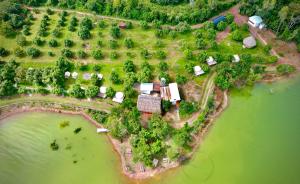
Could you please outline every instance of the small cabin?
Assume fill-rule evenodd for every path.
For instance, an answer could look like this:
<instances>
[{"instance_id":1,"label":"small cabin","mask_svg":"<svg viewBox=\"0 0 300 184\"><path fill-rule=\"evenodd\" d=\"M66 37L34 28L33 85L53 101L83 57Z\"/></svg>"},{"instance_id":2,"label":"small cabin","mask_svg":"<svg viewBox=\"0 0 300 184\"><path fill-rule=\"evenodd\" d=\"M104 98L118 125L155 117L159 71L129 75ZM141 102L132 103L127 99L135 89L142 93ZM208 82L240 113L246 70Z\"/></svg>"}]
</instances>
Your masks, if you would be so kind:
<instances>
[{"instance_id":1,"label":"small cabin","mask_svg":"<svg viewBox=\"0 0 300 184\"><path fill-rule=\"evenodd\" d=\"M201 75L205 73L200 66L194 66L194 74L197 76Z\"/></svg>"},{"instance_id":2,"label":"small cabin","mask_svg":"<svg viewBox=\"0 0 300 184\"><path fill-rule=\"evenodd\" d=\"M154 87L153 83L141 83L140 86L140 92L143 94L151 94L152 90L153 92L153 87Z\"/></svg>"},{"instance_id":3,"label":"small cabin","mask_svg":"<svg viewBox=\"0 0 300 184\"><path fill-rule=\"evenodd\" d=\"M124 22L120 22L119 24L119 28L122 29L126 29L127 28L127 24Z\"/></svg>"},{"instance_id":4,"label":"small cabin","mask_svg":"<svg viewBox=\"0 0 300 184\"><path fill-rule=\"evenodd\" d=\"M223 21L226 21L226 17L222 15L220 16L219 16L213 19L212 21L215 26L219 25L217 24Z\"/></svg>"},{"instance_id":5,"label":"small cabin","mask_svg":"<svg viewBox=\"0 0 300 184\"><path fill-rule=\"evenodd\" d=\"M259 16L256 15L249 17L248 24L252 26L252 27L259 28L261 29L265 27L265 23L264 25L262 18Z\"/></svg>"},{"instance_id":6,"label":"small cabin","mask_svg":"<svg viewBox=\"0 0 300 184\"><path fill-rule=\"evenodd\" d=\"M116 92L115 97L111 100L118 103L122 103L124 99L124 93L122 92Z\"/></svg>"},{"instance_id":7,"label":"small cabin","mask_svg":"<svg viewBox=\"0 0 300 184\"><path fill-rule=\"evenodd\" d=\"M217 63L212 56L209 56L207 60L207 64L210 66L217 64Z\"/></svg>"}]
</instances>

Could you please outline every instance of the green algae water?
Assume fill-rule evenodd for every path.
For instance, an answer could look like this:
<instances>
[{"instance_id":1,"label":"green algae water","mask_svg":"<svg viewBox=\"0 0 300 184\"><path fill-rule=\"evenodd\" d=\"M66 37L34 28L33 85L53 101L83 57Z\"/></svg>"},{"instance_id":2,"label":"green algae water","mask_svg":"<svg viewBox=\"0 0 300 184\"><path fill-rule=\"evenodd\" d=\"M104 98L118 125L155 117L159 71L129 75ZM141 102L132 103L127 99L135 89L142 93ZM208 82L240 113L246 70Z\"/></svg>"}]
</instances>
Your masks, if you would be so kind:
<instances>
[{"instance_id":1,"label":"green algae water","mask_svg":"<svg viewBox=\"0 0 300 184\"><path fill-rule=\"evenodd\" d=\"M131 183L162 184L267 184L295 184L300 182L300 78L291 80L278 82L273 84L258 84L254 88L241 91L232 91L230 98L230 104L228 108L217 120L210 131L193 159L181 167L143 181L133 181L125 178L121 173L119 160L116 153L112 151L112 147L104 135L97 135L93 126L80 116L75 116L47 113L22 113L0 121L0 184L37 184L41 183L50 184L86 184L126 184ZM55 138L60 147L58 151L52 151L49 145ZM59 128L59 122L66 120L71 122L69 127ZM82 131L75 135L72 130L82 126ZM71 145L71 149L65 149L66 145Z\"/></svg>"}]
</instances>

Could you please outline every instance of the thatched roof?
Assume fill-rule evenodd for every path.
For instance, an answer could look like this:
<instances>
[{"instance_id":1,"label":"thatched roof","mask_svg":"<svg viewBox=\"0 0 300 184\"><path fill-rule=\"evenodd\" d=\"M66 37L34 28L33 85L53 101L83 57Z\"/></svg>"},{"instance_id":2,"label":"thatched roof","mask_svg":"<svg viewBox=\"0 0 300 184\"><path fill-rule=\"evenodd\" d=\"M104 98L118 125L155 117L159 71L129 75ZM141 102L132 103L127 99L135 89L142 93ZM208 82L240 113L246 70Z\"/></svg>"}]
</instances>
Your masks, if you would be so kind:
<instances>
[{"instance_id":1,"label":"thatched roof","mask_svg":"<svg viewBox=\"0 0 300 184\"><path fill-rule=\"evenodd\" d=\"M153 113L161 113L161 99L162 98L149 95L139 95L138 97L137 106L138 110L142 112Z\"/></svg>"},{"instance_id":2,"label":"thatched roof","mask_svg":"<svg viewBox=\"0 0 300 184\"><path fill-rule=\"evenodd\" d=\"M247 48L252 48L256 46L256 41L254 37L252 36L250 36L246 38L243 40L243 45Z\"/></svg>"}]
</instances>

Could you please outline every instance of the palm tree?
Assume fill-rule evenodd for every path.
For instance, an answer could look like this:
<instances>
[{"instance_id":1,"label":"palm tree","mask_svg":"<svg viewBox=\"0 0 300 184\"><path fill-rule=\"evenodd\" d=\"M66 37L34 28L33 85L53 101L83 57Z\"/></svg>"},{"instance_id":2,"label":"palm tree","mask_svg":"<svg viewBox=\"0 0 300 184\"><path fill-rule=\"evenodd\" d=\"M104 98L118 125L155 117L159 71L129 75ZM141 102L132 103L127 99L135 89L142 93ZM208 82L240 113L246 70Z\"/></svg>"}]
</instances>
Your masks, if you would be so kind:
<instances>
[{"instance_id":1,"label":"palm tree","mask_svg":"<svg viewBox=\"0 0 300 184\"><path fill-rule=\"evenodd\" d=\"M280 22L278 26L276 34L278 34L279 31L281 26L283 23L287 18L289 11L289 7L287 6L283 6L285 7L282 7L278 14L280 19Z\"/></svg>"}]
</instances>

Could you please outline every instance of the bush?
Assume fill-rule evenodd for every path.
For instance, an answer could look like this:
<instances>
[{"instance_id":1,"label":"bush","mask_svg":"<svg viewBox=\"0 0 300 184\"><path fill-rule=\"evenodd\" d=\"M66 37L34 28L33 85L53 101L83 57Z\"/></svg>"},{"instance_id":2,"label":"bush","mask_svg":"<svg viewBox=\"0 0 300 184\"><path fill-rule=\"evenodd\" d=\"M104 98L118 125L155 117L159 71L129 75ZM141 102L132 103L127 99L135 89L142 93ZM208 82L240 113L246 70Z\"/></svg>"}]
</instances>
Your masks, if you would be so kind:
<instances>
[{"instance_id":1,"label":"bush","mask_svg":"<svg viewBox=\"0 0 300 184\"><path fill-rule=\"evenodd\" d=\"M119 76L119 75L116 71L112 71L110 76L110 80L111 80L113 84L121 84L122 82L122 81Z\"/></svg>"},{"instance_id":2,"label":"bush","mask_svg":"<svg viewBox=\"0 0 300 184\"><path fill-rule=\"evenodd\" d=\"M117 26L113 26L110 31L111 36L116 39L121 37L121 31L119 27Z\"/></svg>"},{"instance_id":3,"label":"bush","mask_svg":"<svg viewBox=\"0 0 300 184\"><path fill-rule=\"evenodd\" d=\"M99 49L92 51L92 55L94 59L99 60L104 58L104 56L101 50Z\"/></svg>"},{"instance_id":4,"label":"bush","mask_svg":"<svg viewBox=\"0 0 300 184\"><path fill-rule=\"evenodd\" d=\"M146 21L142 21L141 20L140 25L142 28L142 29L146 30L150 28L150 27Z\"/></svg>"},{"instance_id":5,"label":"bush","mask_svg":"<svg viewBox=\"0 0 300 184\"><path fill-rule=\"evenodd\" d=\"M95 72L99 72L101 69L102 68L101 65L95 65L94 64L93 69Z\"/></svg>"},{"instance_id":6,"label":"bush","mask_svg":"<svg viewBox=\"0 0 300 184\"><path fill-rule=\"evenodd\" d=\"M64 40L64 43L65 47L72 47L74 44L75 43L71 40L68 39Z\"/></svg>"},{"instance_id":7,"label":"bush","mask_svg":"<svg viewBox=\"0 0 300 184\"><path fill-rule=\"evenodd\" d=\"M226 29L227 25L228 24L224 21L222 21L218 23L217 26L217 30L220 31L224 31Z\"/></svg>"},{"instance_id":8,"label":"bush","mask_svg":"<svg viewBox=\"0 0 300 184\"><path fill-rule=\"evenodd\" d=\"M129 50L129 48L133 48L134 47L134 43L132 39L130 38L126 38L125 41L125 45Z\"/></svg>"},{"instance_id":9,"label":"bush","mask_svg":"<svg viewBox=\"0 0 300 184\"><path fill-rule=\"evenodd\" d=\"M85 91L85 96L91 98L96 97L98 95L99 91L99 87L97 86L89 86Z\"/></svg>"},{"instance_id":10,"label":"bush","mask_svg":"<svg viewBox=\"0 0 300 184\"><path fill-rule=\"evenodd\" d=\"M117 59L119 56L117 52L116 51L112 51L110 54L110 59L115 60L113 59Z\"/></svg>"},{"instance_id":11,"label":"bush","mask_svg":"<svg viewBox=\"0 0 300 184\"><path fill-rule=\"evenodd\" d=\"M77 53L77 56L81 59L83 59L87 57L86 51L85 53L83 50L79 50Z\"/></svg>"},{"instance_id":12,"label":"bush","mask_svg":"<svg viewBox=\"0 0 300 184\"><path fill-rule=\"evenodd\" d=\"M59 38L61 35L60 29L59 28L55 28L52 32L52 36L56 38Z\"/></svg>"},{"instance_id":13,"label":"bush","mask_svg":"<svg viewBox=\"0 0 300 184\"><path fill-rule=\"evenodd\" d=\"M57 40L53 39L51 39L48 43L50 47L57 47L58 45L58 44Z\"/></svg>"},{"instance_id":14,"label":"bush","mask_svg":"<svg viewBox=\"0 0 300 184\"><path fill-rule=\"evenodd\" d=\"M181 22L176 26L175 30L182 34L183 34L187 33L191 31L191 28L189 24L185 22Z\"/></svg>"},{"instance_id":15,"label":"bush","mask_svg":"<svg viewBox=\"0 0 300 184\"><path fill-rule=\"evenodd\" d=\"M144 48L145 49L142 49L141 53L141 57L145 59L150 59L151 57L151 55L148 50Z\"/></svg>"},{"instance_id":16,"label":"bush","mask_svg":"<svg viewBox=\"0 0 300 184\"><path fill-rule=\"evenodd\" d=\"M108 87L106 93L107 97L113 98L115 96L116 92L112 87Z\"/></svg>"},{"instance_id":17,"label":"bush","mask_svg":"<svg viewBox=\"0 0 300 184\"><path fill-rule=\"evenodd\" d=\"M168 69L168 64L164 61L160 61L158 67L160 71L167 71Z\"/></svg>"},{"instance_id":18,"label":"bush","mask_svg":"<svg viewBox=\"0 0 300 184\"><path fill-rule=\"evenodd\" d=\"M62 49L61 53L62 53L63 56L69 58L73 58L74 56L74 54L71 50L67 49Z\"/></svg>"},{"instance_id":19,"label":"bush","mask_svg":"<svg viewBox=\"0 0 300 184\"><path fill-rule=\"evenodd\" d=\"M28 56L31 56L33 58L39 57L41 53L39 49L33 47L29 47L31 48L28 48L26 52Z\"/></svg>"},{"instance_id":20,"label":"bush","mask_svg":"<svg viewBox=\"0 0 300 184\"><path fill-rule=\"evenodd\" d=\"M229 25L230 24L234 21L234 15L233 15L230 13L229 12L226 16L226 21Z\"/></svg>"},{"instance_id":21,"label":"bush","mask_svg":"<svg viewBox=\"0 0 300 184\"><path fill-rule=\"evenodd\" d=\"M165 112L169 111L170 107L171 109L172 103L168 100L162 100L162 108L164 111Z\"/></svg>"},{"instance_id":22,"label":"bush","mask_svg":"<svg viewBox=\"0 0 300 184\"><path fill-rule=\"evenodd\" d=\"M85 96L85 90L81 88L82 87L78 84L74 84L71 88L70 93L71 96L77 98L84 98Z\"/></svg>"},{"instance_id":23,"label":"bush","mask_svg":"<svg viewBox=\"0 0 300 184\"><path fill-rule=\"evenodd\" d=\"M78 36L83 40L86 40L92 37L91 36L90 30L84 27L82 28L80 28L78 32Z\"/></svg>"},{"instance_id":24,"label":"bush","mask_svg":"<svg viewBox=\"0 0 300 184\"><path fill-rule=\"evenodd\" d=\"M133 62L134 61L128 60L127 59L124 63L123 70L127 73L134 72L135 70L135 66Z\"/></svg>"},{"instance_id":25,"label":"bush","mask_svg":"<svg viewBox=\"0 0 300 184\"><path fill-rule=\"evenodd\" d=\"M193 102L181 101L180 103L179 112L180 116L185 117L188 115L189 115L197 111L198 107L196 106L198 105Z\"/></svg>"},{"instance_id":26,"label":"bush","mask_svg":"<svg viewBox=\"0 0 300 184\"><path fill-rule=\"evenodd\" d=\"M277 72L281 75L287 75L295 71L296 70L294 66L293 65L285 64L281 64L276 67Z\"/></svg>"},{"instance_id":27,"label":"bush","mask_svg":"<svg viewBox=\"0 0 300 184\"><path fill-rule=\"evenodd\" d=\"M0 56L3 57L8 56L9 55L9 51L2 47L0 47Z\"/></svg>"},{"instance_id":28,"label":"bush","mask_svg":"<svg viewBox=\"0 0 300 184\"><path fill-rule=\"evenodd\" d=\"M118 42L115 40L110 40L109 43L111 49L116 49L118 46Z\"/></svg>"},{"instance_id":29,"label":"bush","mask_svg":"<svg viewBox=\"0 0 300 184\"><path fill-rule=\"evenodd\" d=\"M21 48L19 47L15 49L14 52L15 56L20 57L20 58L25 56L26 54L24 50Z\"/></svg>"},{"instance_id":30,"label":"bush","mask_svg":"<svg viewBox=\"0 0 300 184\"><path fill-rule=\"evenodd\" d=\"M185 76L181 75L177 75L176 78L176 83L180 84L181 85L185 84L187 82L187 78Z\"/></svg>"},{"instance_id":31,"label":"bush","mask_svg":"<svg viewBox=\"0 0 300 184\"><path fill-rule=\"evenodd\" d=\"M42 46L44 43L44 39L43 41L40 37L36 37L33 39L33 43L38 46Z\"/></svg>"},{"instance_id":32,"label":"bush","mask_svg":"<svg viewBox=\"0 0 300 184\"><path fill-rule=\"evenodd\" d=\"M19 46L24 47L22 46L26 46L27 42L25 37L20 35L20 37L19 35L16 39L16 42Z\"/></svg>"},{"instance_id":33,"label":"bush","mask_svg":"<svg viewBox=\"0 0 300 184\"><path fill-rule=\"evenodd\" d=\"M232 40L240 42L243 41L242 33L238 30L236 30L232 32Z\"/></svg>"},{"instance_id":34,"label":"bush","mask_svg":"<svg viewBox=\"0 0 300 184\"><path fill-rule=\"evenodd\" d=\"M163 50L158 50L156 53L157 58L160 59L166 59L167 55L166 57L166 52L162 51Z\"/></svg>"}]
</instances>

